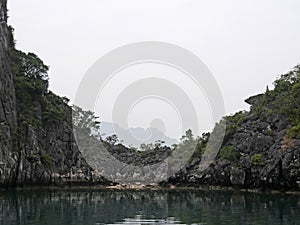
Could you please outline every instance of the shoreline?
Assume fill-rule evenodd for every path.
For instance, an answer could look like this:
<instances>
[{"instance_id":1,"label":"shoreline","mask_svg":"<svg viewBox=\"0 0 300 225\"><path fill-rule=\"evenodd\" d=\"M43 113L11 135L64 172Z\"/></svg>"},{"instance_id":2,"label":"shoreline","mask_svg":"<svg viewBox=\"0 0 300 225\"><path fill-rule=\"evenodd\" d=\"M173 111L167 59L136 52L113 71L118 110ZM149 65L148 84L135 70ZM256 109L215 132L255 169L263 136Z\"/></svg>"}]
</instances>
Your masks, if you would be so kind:
<instances>
[{"instance_id":1,"label":"shoreline","mask_svg":"<svg viewBox=\"0 0 300 225\"><path fill-rule=\"evenodd\" d=\"M148 186L126 185L115 185L111 186L91 185L61 185L63 186L53 185L48 186L42 185L25 185L27 186L9 187L0 187L0 193L10 191L30 191L39 190L43 191L47 190L60 191L201 191L206 192L204 191L220 192L222 191L236 193L245 193L264 194L279 195L277 194L284 195L291 195L300 196L300 190L270 190L248 189L240 189L231 187L213 186L209 186L205 185L197 187L179 186L161 187L163 186Z\"/></svg>"}]
</instances>

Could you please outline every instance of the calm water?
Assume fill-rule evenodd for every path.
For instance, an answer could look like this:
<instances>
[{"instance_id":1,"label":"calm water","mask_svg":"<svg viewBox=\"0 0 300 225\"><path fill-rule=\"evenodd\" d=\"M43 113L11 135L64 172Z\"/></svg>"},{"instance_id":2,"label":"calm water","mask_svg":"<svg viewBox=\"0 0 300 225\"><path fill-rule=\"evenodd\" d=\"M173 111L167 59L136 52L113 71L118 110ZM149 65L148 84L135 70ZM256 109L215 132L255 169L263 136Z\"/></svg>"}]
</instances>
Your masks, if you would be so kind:
<instances>
[{"instance_id":1,"label":"calm water","mask_svg":"<svg viewBox=\"0 0 300 225\"><path fill-rule=\"evenodd\" d=\"M300 225L300 196L286 195L248 194L243 194L227 192L169 190L171 191L118 191L114 190L92 191L80 190L76 191L40 190L27 190L25 191L14 191L0 192L0 225L12 225L16 224L29 225L41 225L45 224L54 225L63 225L70 224L74 225L105 224L206 224L223 225L238 224L261 225L266 224L274 225L278 224L291 225Z\"/></svg>"}]
</instances>

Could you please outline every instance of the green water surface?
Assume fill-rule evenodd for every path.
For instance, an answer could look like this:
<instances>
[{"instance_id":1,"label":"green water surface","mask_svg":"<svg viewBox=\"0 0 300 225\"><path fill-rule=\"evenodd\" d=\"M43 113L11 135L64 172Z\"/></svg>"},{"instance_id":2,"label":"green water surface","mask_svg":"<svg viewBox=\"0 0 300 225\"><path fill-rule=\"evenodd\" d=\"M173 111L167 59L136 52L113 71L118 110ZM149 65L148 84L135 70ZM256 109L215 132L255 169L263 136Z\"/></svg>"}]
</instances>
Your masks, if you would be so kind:
<instances>
[{"instance_id":1,"label":"green water surface","mask_svg":"<svg viewBox=\"0 0 300 225\"><path fill-rule=\"evenodd\" d=\"M162 190L156 191L144 190L140 191L126 190L55 190L36 189L32 190L4 191L0 192L0 225L68 225L117 224L197 224L228 225L233 224L266 225L300 225L300 195L238 193L234 192L216 191L176 190Z\"/></svg>"}]
</instances>

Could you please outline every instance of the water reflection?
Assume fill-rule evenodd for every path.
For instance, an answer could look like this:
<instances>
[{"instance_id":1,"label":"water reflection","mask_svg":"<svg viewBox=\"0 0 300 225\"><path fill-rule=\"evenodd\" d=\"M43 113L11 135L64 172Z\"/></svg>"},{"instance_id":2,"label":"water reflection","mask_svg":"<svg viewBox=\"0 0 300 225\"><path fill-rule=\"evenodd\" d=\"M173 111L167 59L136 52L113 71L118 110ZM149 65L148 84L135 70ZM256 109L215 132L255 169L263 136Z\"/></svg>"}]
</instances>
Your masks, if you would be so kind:
<instances>
[{"instance_id":1,"label":"water reflection","mask_svg":"<svg viewBox=\"0 0 300 225\"><path fill-rule=\"evenodd\" d=\"M173 217L168 218L164 219L143 219L143 217L142 215L138 215L134 218L126 218L122 220L124 221L117 223L113 223L116 224L146 224L144 225L149 224L182 224L181 221L178 221Z\"/></svg>"},{"instance_id":2,"label":"water reflection","mask_svg":"<svg viewBox=\"0 0 300 225\"><path fill-rule=\"evenodd\" d=\"M203 191L180 190L158 191L128 191L106 190L97 191L77 190L68 191L48 190L29 190L23 191L0 192L0 224L6 225L15 224L29 225L54 224L62 225L69 224L184 224L227 224L282 224L286 225L293 224L300 224L300 200L299 196L287 195L272 195L247 193L243 194L239 193Z\"/></svg>"}]
</instances>

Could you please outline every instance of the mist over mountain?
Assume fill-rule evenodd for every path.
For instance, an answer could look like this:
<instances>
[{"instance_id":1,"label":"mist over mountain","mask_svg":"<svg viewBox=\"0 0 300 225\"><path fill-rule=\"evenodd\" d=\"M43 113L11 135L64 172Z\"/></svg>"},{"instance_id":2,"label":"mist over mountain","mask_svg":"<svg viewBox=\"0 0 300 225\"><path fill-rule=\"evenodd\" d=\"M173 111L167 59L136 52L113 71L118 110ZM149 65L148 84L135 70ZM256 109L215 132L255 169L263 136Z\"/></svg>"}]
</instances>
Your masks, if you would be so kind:
<instances>
[{"instance_id":1,"label":"mist over mountain","mask_svg":"<svg viewBox=\"0 0 300 225\"><path fill-rule=\"evenodd\" d=\"M115 134L118 136L119 140L123 140L123 144L127 146L130 146L138 148L142 144L148 144L153 143L158 140L164 141L166 146L170 146L179 142L174 138L166 136L163 132L156 128L150 127L151 128L146 128L138 127L126 129L119 126L118 124L105 121L102 121L100 125L100 133L103 134L103 137L111 136L111 135Z\"/></svg>"}]
</instances>

